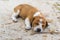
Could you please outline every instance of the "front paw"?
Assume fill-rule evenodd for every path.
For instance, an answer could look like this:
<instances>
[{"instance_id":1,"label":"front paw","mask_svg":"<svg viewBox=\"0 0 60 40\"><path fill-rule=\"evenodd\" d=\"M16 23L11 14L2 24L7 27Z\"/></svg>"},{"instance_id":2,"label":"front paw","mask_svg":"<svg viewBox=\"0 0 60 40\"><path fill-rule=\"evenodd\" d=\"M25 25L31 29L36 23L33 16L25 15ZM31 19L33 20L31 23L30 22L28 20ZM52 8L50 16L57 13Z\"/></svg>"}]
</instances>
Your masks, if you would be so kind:
<instances>
[{"instance_id":1,"label":"front paw","mask_svg":"<svg viewBox=\"0 0 60 40\"><path fill-rule=\"evenodd\" d=\"M15 22L16 24L17 20L16 18L15 18L11 18L13 22Z\"/></svg>"},{"instance_id":2,"label":"front paw","mask_svg":"<svg viewBox=\"0 0 60 40\"><path fill-rule=\"evenodd\" d=\"M18 22L16 21L18 20L13 20L14 23Z\"/></svg>"},{"instance_id":3,"label":"front paw","mask_svg":"<svg viewBox=\"0 0 60 40\"><path fill-rule=\"evenodd\" d=\"M11 17L12 21L16 23L17 22L17 18L15 17Z\"/></svg>"},{"instance_id":4,"label":"front paw","mask_svg":"<svg viewBox=\"0 0 60 40\"><path fill-rule=\"evenodd\" d=\"M25 28L26 30L30 30L32 28L30 26L26 26Z\"/></svg>"}]
</instances>

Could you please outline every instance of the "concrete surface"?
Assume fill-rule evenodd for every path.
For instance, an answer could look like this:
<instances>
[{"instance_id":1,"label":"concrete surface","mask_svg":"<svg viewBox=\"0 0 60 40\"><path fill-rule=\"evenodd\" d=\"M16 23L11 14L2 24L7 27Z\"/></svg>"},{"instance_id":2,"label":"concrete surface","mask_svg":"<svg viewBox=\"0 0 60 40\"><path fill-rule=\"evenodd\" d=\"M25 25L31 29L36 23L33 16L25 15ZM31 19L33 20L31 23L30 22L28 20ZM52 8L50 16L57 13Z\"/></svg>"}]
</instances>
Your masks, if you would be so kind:
<instances>
[{"instance_id":1,"label":"concrete surface","mask_svg":"<svg viewBox=\"0 0 60 40\"><path fill-rule=\"evenodd\" d=\"M24 20L22 20L21 18L20 19L19 18L17 23L12 22L12 20L11 20L11 16L13 12L13 9L16 6L20 4L25 3L25 4L29 4L35 7L40 10L45 16L48 19L48 22L50 20L50 22L48 28L45 31L48 32L48 30L53 30L54 32L60 32L60 10L59 9L60 9L60 6L58 4L60 4L59 0L46 0L44 1L44 0L0 0L0 40L60 40L60 34L56 34L54 33L54 34L50 34L50 33L44 33L43 34L41 33L39 34L37 33L37 34L31 35L31 31L28 31L26 32L24 28L25 27ZM57 3L59 3L57 4Z\"/></svg>"}]
</instances>

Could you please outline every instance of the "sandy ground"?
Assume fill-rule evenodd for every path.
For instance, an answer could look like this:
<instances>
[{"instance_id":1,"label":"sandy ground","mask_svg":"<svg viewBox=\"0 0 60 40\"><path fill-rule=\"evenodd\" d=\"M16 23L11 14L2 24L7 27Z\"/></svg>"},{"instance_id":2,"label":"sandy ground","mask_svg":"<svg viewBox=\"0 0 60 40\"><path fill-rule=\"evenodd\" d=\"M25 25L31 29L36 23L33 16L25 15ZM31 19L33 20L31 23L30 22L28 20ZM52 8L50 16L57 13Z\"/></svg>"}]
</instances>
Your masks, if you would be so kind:
<instances>
[{"instance_id":1,"label":"sandy ground","mask_svg":"<svg viewBox=\"0 0 60 40\"><path fill-rule=\"evenodd\" d=\"M39 1L41 0L32 0L34 1L30 0L29 1L27 0L18 0L20 1L16 0L0 0L0 40L60 40L60 34L54 34L56 33L52 34L48 33L42 33L44 34L41 33L37 34L39 33L32 35L31 36L31 31L27 31L27 33L24 29L25 26L24 21L25 20L20 19L22 18L18 19L18 22L16 23L12 22L11 16L13 12L13 8L17 5L22 4L22 3L29 4L35 7L41 11L45 16L48 20L49 24L48 29L47 27L45 31L48 32L50 32L47 30L53 30L55 32L60 32L60 2L57 0L52 0L48 1L50 0L43 1L45 0ZM50 21L50 22L49 23L49 21Z\"/></svg>"}]
</instances>

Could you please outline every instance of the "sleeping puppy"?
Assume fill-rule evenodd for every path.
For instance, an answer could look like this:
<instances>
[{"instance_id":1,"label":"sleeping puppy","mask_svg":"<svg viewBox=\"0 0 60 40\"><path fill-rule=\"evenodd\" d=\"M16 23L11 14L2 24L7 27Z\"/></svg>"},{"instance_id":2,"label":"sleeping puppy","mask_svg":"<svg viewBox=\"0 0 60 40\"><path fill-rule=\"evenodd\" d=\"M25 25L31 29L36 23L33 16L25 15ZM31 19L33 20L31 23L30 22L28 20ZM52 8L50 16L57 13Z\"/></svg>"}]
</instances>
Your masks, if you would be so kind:
<instances>
[{"instance_id":1,"label":"sleeping puppy","mask_svg":"<svg viewBox=\"0 0 60 40\"><path fill-rule=\"evenodd\" d=\"M23 19L25 20L25 25L26 25L25 29L29 29L28 30L32 28L33 28L33 30L37 32L41 32L47 27L47 23L46 19L42 13L37 9L31 6L32 5L25 4L21 4L17 6L14 8L14 13L12 15L12 20L15 22L17 22L17 16L19 16Z\"/></svg>"}]
</instances>

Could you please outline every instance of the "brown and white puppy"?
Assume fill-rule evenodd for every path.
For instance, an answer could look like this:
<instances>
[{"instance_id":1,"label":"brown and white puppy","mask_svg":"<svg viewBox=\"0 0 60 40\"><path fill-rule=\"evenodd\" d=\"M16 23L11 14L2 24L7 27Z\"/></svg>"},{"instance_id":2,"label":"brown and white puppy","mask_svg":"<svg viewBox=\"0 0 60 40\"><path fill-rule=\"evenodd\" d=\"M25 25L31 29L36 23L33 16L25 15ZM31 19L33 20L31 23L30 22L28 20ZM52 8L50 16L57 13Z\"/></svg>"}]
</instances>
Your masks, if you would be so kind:
<instances>
[{"instance_id":1,"label":"brown and white puppy","mask_svg":"<svg viewBox=\"0 0 60 40\"><path fill-rule=\"evenodd\" d=\"M48 25L48 24L44 16L40 13L39 15L34 17L33 20L32 24L33 30L35 30L37 32L42 32Z\"/></svg>"},{"instance_id":2,"label":"brown and white puppy","mask_svg":"<svg viewBox=\"0 0 60 40\"><path fill-rule=\"evenodd\" d=\"M17 16L19 16L23 19L25 20L26 27L24 28L28 29L31 29L31 24L32 26L34 31L41 32L46 28L47 24L47 22L44 16L45 15L42 15L40 11L39 11L35 8L27 4L23 4L19 5L14 8L14 12L12 16L12 20L16 22L17 20Z\"/></svg>"}]
</instances>

